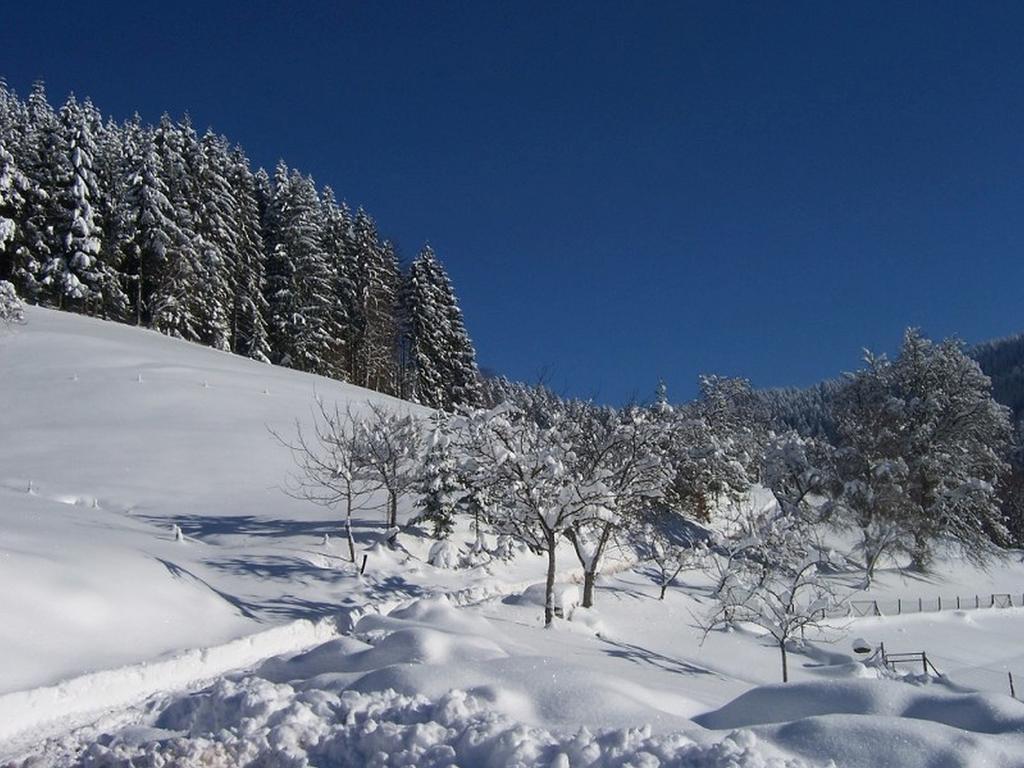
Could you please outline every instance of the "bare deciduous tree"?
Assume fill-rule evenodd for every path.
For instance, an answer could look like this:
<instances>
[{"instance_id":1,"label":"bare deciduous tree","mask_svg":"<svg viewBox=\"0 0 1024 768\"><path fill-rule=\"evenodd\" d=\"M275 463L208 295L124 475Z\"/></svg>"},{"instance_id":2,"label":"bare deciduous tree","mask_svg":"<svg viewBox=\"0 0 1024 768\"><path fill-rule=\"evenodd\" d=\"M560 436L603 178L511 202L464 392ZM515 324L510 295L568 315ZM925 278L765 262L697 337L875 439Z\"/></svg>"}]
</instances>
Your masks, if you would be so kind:
<instances>
[{"instance_id":1,"label":"bare deciduous tree","mask_svg":"<svg viewBox=\"0 0 1024 768\"><path fill-rule=\"evenodd\" d=\"M294 498L309 501L333 509L342 508L350 559L354 563L356 559L355 542L352 526L353 514L373 508L372 499L382 489L378 479L371 469L371 452L363 422L350 407L340 411L337 405L329 408L321 397L317 397L313 409L312 433L303 429L301 422L296 420L296 437L287 439L271 429L276 440L291 451L297 469L287 478L285 491Z\"/></svg>"}]
</instances>

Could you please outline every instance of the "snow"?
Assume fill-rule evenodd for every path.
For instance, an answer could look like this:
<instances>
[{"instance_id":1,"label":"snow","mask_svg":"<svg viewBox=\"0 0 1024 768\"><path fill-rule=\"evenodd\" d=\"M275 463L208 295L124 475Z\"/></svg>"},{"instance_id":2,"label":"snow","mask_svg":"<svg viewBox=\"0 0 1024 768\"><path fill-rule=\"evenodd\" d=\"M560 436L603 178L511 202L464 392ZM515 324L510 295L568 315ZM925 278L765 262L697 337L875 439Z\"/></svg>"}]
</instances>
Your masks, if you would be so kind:
<instances>
[{"instance_id":1,"label":"snow","mask_svg":"<svg viewBox=\"0 0 1024 768\"><path fill-rule=\"evenodd\" d=\"M696 620L710 609L707 578L684 570L660 601L657 574L611 554L592 609L579 608L579 562L567 543L560 551L556 599L563 617L543 629L544 558L518 548L510 561L483 556L471 567L455 556L475 539L462 520L445 548L420 533L402 532L397 550L385 547L385 501L356 515L357 563L349 563L341 513L293 500L280 490L292 461L267 430L288 434L296 418L308 419L314 395L362 410L372 403L404 414L414 407L349 385L273 367L132 328L29 307L26 322L0 333L0 581L0 761L28 759L35 765L363 765L710 766L1020 764L1024 755L1024 705L1008 697L1006 671L1024 673L1024 608L1000 608L889 615L897 598L1022 594L1024 566L1016 556L985 571L947 556L932 577L881 572L864 599L877 599L887 615L835 621L833 645L813 636L790 647L790 684L781 686L777 647L753 627L711 632L704 642ZM893 678L853 649L854 638L893 651L924 651L946 678ZM407 498L399 509L401 522L417 513Z\"/></svg>"}]
</instances>

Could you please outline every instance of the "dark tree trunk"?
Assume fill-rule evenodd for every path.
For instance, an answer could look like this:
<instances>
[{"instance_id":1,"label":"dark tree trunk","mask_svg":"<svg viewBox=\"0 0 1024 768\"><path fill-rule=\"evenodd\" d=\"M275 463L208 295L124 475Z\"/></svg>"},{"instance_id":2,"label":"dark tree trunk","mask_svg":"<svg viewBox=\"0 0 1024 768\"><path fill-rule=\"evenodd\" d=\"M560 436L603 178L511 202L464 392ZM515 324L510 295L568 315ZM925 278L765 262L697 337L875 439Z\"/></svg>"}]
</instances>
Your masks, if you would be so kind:
<instances>
[{"instance_id":1,"label":"dark tree trunk","mask_svg":"<svg viewBox=\"0 0 1024 768\"><path fill-rule=\"evenodd\" d=\"M584 571L584 586L582 602L582 607L589 608L593 606L593 596L596 579L596 573L592 571Z\"/></svg>"},{"instance_id":2,"label":"dark tree trunk","mask_svg":"<svg viewBox=\"0 0 1024 768\"><path fill-rule=\"evenodd\" d=\"M788 684L788 665L787 652L785 642L785 640L779 640L779 646L781 655L782 667L783 682Z\"/></svg>"},{"instance_id":3,"label":"dark tree trunk","mask_svg":"<svg viewBox=\"0 0 1024 768\"><path fill-rule=\"evenodd\" d=\"M350 554L351 563L355 564L356 560L355 545L351 522L352 510L352 504L350 498L347 503L346 520L346 532Z\"/></svg>"},{"instance_id":4,"label":"dark tree trunk","mask_svg":"<svg viewBox=\"0 0 1024 768\"><path fill-rule=\"evenodd\" d=\"M545 627L549 627L552 624L554 616L554 588L556 572L556 541L554 532L548 530L545 534L548 556L548 563L546 579L545 608Z\"/></svg>"}]
</instances>

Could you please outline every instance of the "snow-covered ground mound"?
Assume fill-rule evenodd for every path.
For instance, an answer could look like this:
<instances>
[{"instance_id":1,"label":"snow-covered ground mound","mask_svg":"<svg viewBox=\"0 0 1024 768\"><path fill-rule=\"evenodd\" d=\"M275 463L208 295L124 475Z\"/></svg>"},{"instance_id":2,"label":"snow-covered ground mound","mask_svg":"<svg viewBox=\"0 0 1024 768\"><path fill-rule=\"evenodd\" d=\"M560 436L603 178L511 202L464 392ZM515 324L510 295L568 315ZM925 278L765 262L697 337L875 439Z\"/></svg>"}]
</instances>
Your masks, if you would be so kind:
<instances>
[{"instance_id":1,"label":"snow-covered ground mound","mask_svg":"<svg viewBox=\"0 0 1024 768\"><path fill-rule=\"evenodd\" d=\"M750 627L702 636L696 621L707 609L707 581L687 571L660 601L651 572L619 563L599 581L595 609L581 609L574 556L562 553L558 619L551 630L541 628L543 559L527 553L462 569L428 565L432 540L414 531L403 533L397 551L382 546L384 511L370 509L355 520L360 559L367 556L365 573L347 559L338 513L292 499L280 490L292 460L267 429L288 433L296 417L308 418L314 395L360 409L372 402L399 411L414 407L359 388L262 364L120 325L30 307L27 323L0 334L0 617L0 759L88 765L684 765L1018 765L1024 762L1024 706L1007 696L1008 671L1024 674L1024 609L991 607L995 595L1024 593L1024 568L1016 556L986 572L946 560L928 578L882 573L861 607L876 601L883 614L836 621L831 643L793 644L789 686L779 685L778 649ZM851 650L857 636L893 651L925 651L946 680L895 680ZM470 532L460 525L454 547L468 547Z\"/></svg>"}]
</instances>

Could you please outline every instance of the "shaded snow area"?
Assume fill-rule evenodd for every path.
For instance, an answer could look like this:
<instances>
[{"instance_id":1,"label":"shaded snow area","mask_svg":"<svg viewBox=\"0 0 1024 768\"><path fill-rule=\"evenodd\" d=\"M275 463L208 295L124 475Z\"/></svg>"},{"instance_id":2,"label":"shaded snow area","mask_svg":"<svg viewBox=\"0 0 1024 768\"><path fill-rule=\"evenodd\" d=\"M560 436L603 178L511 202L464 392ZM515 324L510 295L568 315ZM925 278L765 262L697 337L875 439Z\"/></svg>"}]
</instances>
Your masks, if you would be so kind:
<instances>
[{"instance_id":1,"label":"shaded snow area","mask_svg":"<svg viewBox=\"0 0 1024 768\"><path fill-rule=\"evenodd\" d=\"M413 406L350 386L261 364L119 325L29 307L26 325L0 332L0 679L0 764L118 766L752 766L1016 766L1024 764L1024 706L1007 695L1007 671L1024 678L1024 608L981 608L837 620L828 638L812 637L790 648L790 684L780 685L779 651L753 628L711 632L704 642L696 620L709 609L706 579L683 572L662 600L650 570L618 559L598 584L594 609L579 608L579 575L571 549L561 551L557 596L561 615L550 630L542 628L544 560L527 552L462 568L451 567L474 537L458 526L449 556L429 562L434 542L421 531L403 531L397 550L382 545L384 509L366 509L354 520L359 562L350 564L338 513L292 499L280 490L292 462L267 429L288 433L296 417L308 420L314 395L359 409L372 402L399 411ZM941 596L1024 592L1024 567L1016 556L984 573L948 560L928 579L882 573L866 600L907 605ZM901 679L851 650L857 636L893 651L925 651L944 677L925 677L914 667Z\"/></svg>"}]
</instances>

